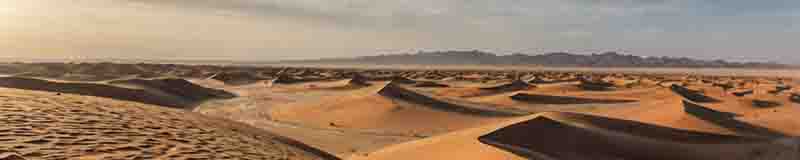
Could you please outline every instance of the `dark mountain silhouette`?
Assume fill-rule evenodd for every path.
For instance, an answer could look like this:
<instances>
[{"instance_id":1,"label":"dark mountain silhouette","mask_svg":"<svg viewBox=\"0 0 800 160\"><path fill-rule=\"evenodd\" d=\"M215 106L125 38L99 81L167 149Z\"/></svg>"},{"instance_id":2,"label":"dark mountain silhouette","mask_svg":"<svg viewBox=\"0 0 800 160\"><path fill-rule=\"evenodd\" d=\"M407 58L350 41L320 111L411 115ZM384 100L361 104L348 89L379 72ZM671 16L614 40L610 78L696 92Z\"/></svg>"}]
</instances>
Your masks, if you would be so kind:
<instances>
[{"instance_id":1,"label":"dark mountain silhouette","mask_svg":"<svg viewBox=\"0 0 800 160\"><path fill-rule=\"evenodd\" d=\"M352 58L342 58L292 61L283 61L294 63L349 64L371 64L388 65L405 64L428 65L525 65L548 66L591 67L698 67L729 68L785 68L789 65L774 63L748 62L730 62L722 60L703 60L680 57L646 57L622 54L615 52L607 52L599 54L592 54L588 55L567 53L563 52L534 55L523 54L499 55L487 52L474 50L476 51L449 51L421 52L414 54L387 54L375 56L368 56Z\"/></svg>"}]
</instances>

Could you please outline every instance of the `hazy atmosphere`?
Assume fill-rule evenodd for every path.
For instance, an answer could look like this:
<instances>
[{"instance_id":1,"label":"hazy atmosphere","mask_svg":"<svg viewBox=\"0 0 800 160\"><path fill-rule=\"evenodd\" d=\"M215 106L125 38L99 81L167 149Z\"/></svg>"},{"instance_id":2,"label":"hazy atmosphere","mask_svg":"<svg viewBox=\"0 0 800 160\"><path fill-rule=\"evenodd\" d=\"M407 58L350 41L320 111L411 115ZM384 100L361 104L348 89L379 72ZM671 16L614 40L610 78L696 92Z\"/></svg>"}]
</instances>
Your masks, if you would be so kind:
<instances>
[{"instance_id":1,"label":"hazy atmosphere","mask_svg":"<svg viewBox=\"0 0 800 160\"><path fill-rule=\"evenodd\" d=\"M553 160L800 160L800 44L800 0L354 0L0 0L0 95L0 160L160 160L164 159L225 160Z\"/></svg>"},{"instance_id":2,"label":"hazy atmosphere","mask_svg":"<svg viewBox=\"0 0 800 160\"><path fill-rule=\"evenodd\" d=\"M41 58L111 58L180 59L270 60L372 55L384 53L413 52L417 50L485 50L503 54L517 52L532 54L563 51L582 53L615 51L642 56L685 56L697 58L721 58L729 60L772 61L798 64L800 60L796 44L800 39L800 1L788 0L755 1L749 0L511 0L485 1L463 0L386 0L382 1L362 0L334 1L324 0L43 0L0 0L0 52L0 57Z\"/></svg>"}]
</instances>

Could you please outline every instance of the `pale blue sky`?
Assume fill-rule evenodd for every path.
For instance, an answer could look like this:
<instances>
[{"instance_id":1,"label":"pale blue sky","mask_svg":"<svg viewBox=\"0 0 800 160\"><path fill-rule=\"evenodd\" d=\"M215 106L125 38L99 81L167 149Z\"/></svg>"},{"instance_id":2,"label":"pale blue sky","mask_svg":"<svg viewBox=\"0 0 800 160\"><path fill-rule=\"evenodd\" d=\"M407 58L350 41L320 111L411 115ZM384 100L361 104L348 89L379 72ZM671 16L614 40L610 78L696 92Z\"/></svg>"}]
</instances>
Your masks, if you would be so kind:
<instances>
[{"instance_id":1,"label":"pale blue sky","mask_svg":"<svg viewBox=\"0 0 800 160\"><path fill-rule=\"evenodd\" d=\"M383 53L409 52L420 49L429 50L477 49L504 53L519 52L533 54L561 51L584 53L615 51L644 56L685 56L699 58L721 58L733 60L779 61L786 63L800 63L800 44L800 1L793 0L515 0L233 0L0 0L0 53L3 57L56 58L136 58L265 60L372 55Z\"/></svg>"}]
</instances>

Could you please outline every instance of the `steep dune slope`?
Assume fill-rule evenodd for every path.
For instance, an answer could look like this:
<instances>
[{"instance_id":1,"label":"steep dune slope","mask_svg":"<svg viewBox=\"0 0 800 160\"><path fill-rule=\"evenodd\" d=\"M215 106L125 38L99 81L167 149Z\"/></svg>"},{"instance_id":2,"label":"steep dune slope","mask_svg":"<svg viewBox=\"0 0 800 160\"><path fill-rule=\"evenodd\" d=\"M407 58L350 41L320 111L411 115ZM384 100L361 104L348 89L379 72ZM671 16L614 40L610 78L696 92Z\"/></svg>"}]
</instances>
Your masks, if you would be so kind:
<instances>
[{"instance_id":1,"label":"steep dune slope","mask_svg":"<svg viewBox=\"0 0 800 160\"><path fill-rule=\"evenodd\" d=\"M271 114L274 119L312 125L328 127L375 130L384 132L415 135L425 135L436 134L454 130L466 128L489 122L495 122L513 116L526 114L512 111L496 110L488 108L482 108L478 105L464 104L450 100L444 100L422 94L403 87L398 84L389 84L377 91L369 91L356 95L326 97L316 102L300 102L277 108Z\"/></svg>"},{"instance_id":2,"label":"steep dune slope","mask_svg":"<svg viewBox=\"0 0 800 160\"><path fill-rule=\"evenodd\" d=\"M797 140L774 140L711 134L674 129L631 121L614 119L571 113L547 113L531 120L506 127L480 138L482 142L504 149L522 156L537 159L600 160L607 159L662 160L684 159L688 160L723 159L740 159L744 160L761 159L793 159L800 158L800 151L797 150L800 145Z\"/></svg>"},{"instance_id":3,"label":"steep dune slope","mask_svg":"<svg viewBox=\"0 0 800 160\"><path fill-rule=\"evenodd\" d=\"M157 90L168 94L177 96L190 101L201 101L211 99L216 99L233 98L238 95L222 90L206 88L183 79L167 78L163 79L134 79L113 81L109 82L110 84L137 87L148 90Z\"/></svg>"}]
</instances>

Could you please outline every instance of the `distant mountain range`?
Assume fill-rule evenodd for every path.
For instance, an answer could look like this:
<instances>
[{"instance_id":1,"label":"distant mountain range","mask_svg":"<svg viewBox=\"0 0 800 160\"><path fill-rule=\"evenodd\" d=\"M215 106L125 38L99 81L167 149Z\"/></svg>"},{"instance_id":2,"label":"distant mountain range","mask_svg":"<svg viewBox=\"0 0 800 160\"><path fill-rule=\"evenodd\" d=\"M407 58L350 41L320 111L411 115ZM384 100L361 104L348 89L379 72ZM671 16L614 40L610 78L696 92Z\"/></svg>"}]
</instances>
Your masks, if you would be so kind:
<instances>
[{"instance_id":1,"label":"distant mountain range","mask_svg":"<svg viewBox=\"0 0 800 160\"><path fill-rule=\"evenodd\" d=\"M435 52L421 52L413 54L389 54L374 56L367 56L351 58L339 58L308 60L281 61L285 63L304 63L327 64L366 64L389 65L401 65L405 64L412 65L524 65L541 66L564 67L674 67L707 68L788 68L793 66L776 63L752 62L732 62L721 60L703 60L680 57L648 57L620 54L616 52L609 52L598 54L585 55L560 52L535 55L520 54L502 55L480 51L439 51Z\"/></svg>"}]
</instances>

